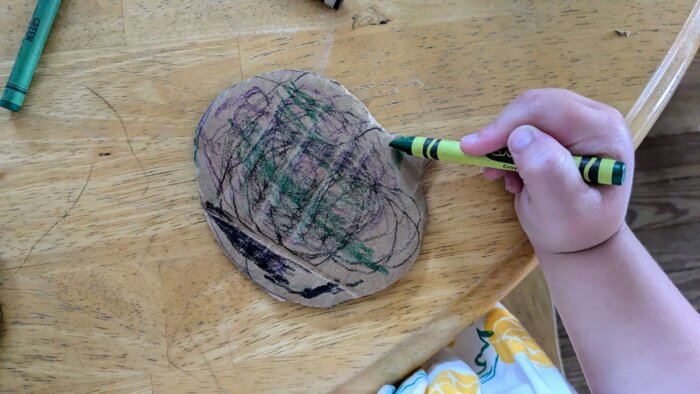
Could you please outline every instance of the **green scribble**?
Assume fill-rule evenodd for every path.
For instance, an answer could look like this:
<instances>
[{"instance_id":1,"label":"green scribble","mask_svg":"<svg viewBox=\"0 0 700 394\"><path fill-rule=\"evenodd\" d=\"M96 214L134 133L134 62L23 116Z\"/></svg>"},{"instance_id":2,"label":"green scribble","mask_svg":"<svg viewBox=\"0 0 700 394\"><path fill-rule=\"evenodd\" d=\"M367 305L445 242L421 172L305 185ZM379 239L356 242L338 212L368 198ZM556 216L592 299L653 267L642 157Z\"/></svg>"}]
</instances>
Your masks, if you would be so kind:
<instances>
[{"instance_id":1,"label":"green scribble","mask_svg":"<svg viewBox=\"0 0 700 394\"><path fill-rule=\"evenodd\" d=\"M404 153L402 152L397 149L392 149L393 151L394 161L397 167L400 167L402 163L404 157Z\"/></svg>"},{"instance_id":2,"label":"green scribble","mask_svg":"<svg viewBox=\"0 0 700 394\"><path fill-rule=\"evenodd\" d=\"M332 106L320 102L299 89L292 81L281 86L288 97L283 97L278 90L277 95L284 103L277 108L277 115L281 121L291 126L286 130L297 130L304 141L295 156L281 162L275 153L272 142L264 138L254 141L244 138L238 149L249 152L244 162L248 171L254 172L256 168L264 174L269 188L261 192L266 193L272 206L282 213L287 212L291 213L303 211L299 221L293 224L296 241L303 242L307 231L316 232L320 240L328 247L336 247L337 255L350 264L365 266L373 271L388 275L388 270L374 261L374 251L363 242L355 240L348 242L352 235L349 229L352 225L353 218L347 216L339 206L352 208L356 203L352 198L352 193L333 191L333 198L328 198L327 193L317 193L313 178L306 174L294 170L290 165L299 157L310 157L322 171L335 172L333 157L322 155L323 150L315 147L327 145L328 141L315 130L322 119L323 115L333 110ZM367 186L360 181L351 178L338 184L341 188L361 189ZM249 129L244 131L243 135L255 135L257 125L254 119L247 119L241 123L248 124ZM398 166L403 159L403 153L396 151L394 158Z\"/></svg>"},{"instance_id":3,"label":"green scribble","mask_svg":"<svg viewBox=\"0 0 700 394\"><path fill-rule=\"evenodd\" d=\"M277 191L276 196L292 206L290 207L292 210L296 210L300 209L308 204L314 209L319 209L317 203L309 204L309 200L313 197L313 190L307 187L307 185L301 182L292 175L285 173L276 181ZM307 210L307 214L310 214Z\"/></svg>"},{"instance_id":4,"label":"green scribble","mask_svg":"<svg viewBox=\"0 0 700 394\"><path fill-rule=\"evenodd\" d=\"M306 115L315 122L317 122L320 114L325 113L333 109L330 105L319 103L318 101L299 89L292 80L289 83L282 86L295 105L303 109Z\"/></svg>"},{"instance_id":5,"label":"green scribble","mask_svg":"<svg viewBox=\"0 0 700 394\"><path fill-rule=\"evenodd\" d=\"M251 141L244 139L244 145L236 147L237 153L239 156L244 149L250 149L250 152L245 159L245 164L247 169L251 170L260 159L265 157L265 145L260 141L250 148ZM252 134L256 131L247 131L242 133L245 137L248 133ZM260 127L256 125L252 128L254 130ZM232 119L228 121L233 122Z\"/></svg>"},{"instance_id":6,"label":"green scribble","mask_svg":"<svg viewBox=\"0 0 700 394\"><path fill-rule=\"evenodd\" d=\"M354 242L347 245L343 250L347 255L355 260L355 262L364 265L369 268L373 270L381 273L387 275L389 274L385 267L382 266L375 263L373 259L373 250L369 248L362 243Z\"/></svg>"}]
</instances>

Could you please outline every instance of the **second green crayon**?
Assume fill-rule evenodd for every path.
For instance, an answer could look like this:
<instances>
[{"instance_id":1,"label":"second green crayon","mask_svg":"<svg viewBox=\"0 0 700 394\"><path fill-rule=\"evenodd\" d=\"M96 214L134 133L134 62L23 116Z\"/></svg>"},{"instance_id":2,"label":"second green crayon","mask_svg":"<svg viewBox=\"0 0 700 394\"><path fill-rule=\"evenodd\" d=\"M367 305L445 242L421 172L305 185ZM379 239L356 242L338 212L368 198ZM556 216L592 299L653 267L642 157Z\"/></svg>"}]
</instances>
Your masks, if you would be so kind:
<instances>
[{"instance_id":1,"label":"second green crayon","mask_svg":"<svg viewBox=\"0 0 700 394\"><path fill-rule=\"evenodd\" d=\"M18 112L22 105L42 52L58 9L62 0L39 0L23 40L1 99L0 100L0 106L4 107L14 112Z\"/></svg>"}]
</instances>

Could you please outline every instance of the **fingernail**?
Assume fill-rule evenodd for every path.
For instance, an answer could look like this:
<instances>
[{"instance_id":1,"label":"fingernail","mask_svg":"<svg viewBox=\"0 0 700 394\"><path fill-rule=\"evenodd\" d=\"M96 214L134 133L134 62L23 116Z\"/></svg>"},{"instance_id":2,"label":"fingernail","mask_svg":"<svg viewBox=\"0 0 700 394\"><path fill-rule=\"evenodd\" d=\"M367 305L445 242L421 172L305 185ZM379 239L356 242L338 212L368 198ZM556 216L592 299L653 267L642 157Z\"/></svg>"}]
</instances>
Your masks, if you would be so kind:
<instances>
[{"instance_id":1,"label":"fingernail","mask_svg":"<svg viewBox=\"0 0 700 394\"><path fill-rule=\"evenodd\" d=\"M533 142L534 138L534 133L530 127L520 127L514 131L510 138L510 148L514 153L518 153L524 149Z\"/></svg>"},{"instance_id":2,"label":"fingernail","mask_svg":"<svg viewBox=\"0 0 700 394\"><path fill-rule=\"evenodd\" d=\"M506 176L505 177L505 186L506 190L511 191L510 188L512 184L510 177Z\"/></svg>"},{"instance_id":3,"label":"fingernail","mask_svg":"<svg viewBox=\"0 0 700 394\"><path fill-rule=\"evenodd\" d=\"M478 139L479 138L479 134L478 133L475 133L467 135L463 137L462 136L461 142L465 144L471 144L475 143Z\"/></svg>"}]
</instances>

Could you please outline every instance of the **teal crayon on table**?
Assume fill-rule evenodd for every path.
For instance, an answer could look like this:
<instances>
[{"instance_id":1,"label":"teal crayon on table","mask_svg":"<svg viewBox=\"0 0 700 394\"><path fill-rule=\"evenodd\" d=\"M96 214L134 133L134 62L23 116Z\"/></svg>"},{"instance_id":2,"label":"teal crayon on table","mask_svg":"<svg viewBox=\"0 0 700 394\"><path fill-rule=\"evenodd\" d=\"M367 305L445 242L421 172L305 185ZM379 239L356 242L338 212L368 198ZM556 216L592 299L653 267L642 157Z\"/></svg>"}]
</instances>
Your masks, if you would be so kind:
<instances>
[{"instance_id":1,"label":"teal crayon on table","mask_svg":"<svg viewBox=\"0 0 700 394\"><path fill-rule=\"evenodd\" d=\"M391 147L411 155L462 164L468 164L511 171L518 171L512 157L510 151L506 148L490 153L484 156L468 156L461 151L459 141L446 140L434 138L418 137L407 137L399 136L390 142ZM603 158L592 156L571 156L585 181L592 184L615 185L622 185L624 181L626 168L625 163L608 158Z\"/></svg>"},{"instance_id":2,"label":"teal crayon on table","mask_svg":"<svg viewBox=\"0 0 700 394\"><path fill-rule=\"evenodd\" d=\"M22 105L40 57L47 39L55 17L62 0L39 0L36 7L23 40L12 70L8 80L0 102L0 106L4 107L14 112L18 112Z\"/></svg>"}]
</instances>

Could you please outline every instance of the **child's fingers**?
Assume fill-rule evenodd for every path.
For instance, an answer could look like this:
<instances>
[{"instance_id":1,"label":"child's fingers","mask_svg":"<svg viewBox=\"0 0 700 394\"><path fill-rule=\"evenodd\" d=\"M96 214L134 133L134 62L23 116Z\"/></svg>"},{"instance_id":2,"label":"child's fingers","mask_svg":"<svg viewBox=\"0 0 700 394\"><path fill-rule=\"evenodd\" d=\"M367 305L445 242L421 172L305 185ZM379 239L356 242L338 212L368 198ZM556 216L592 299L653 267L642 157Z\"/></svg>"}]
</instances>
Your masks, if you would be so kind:
<instances>
[{"instance_id":1,"label":"child's fingers","mask_svg":"<svg viewBox=\"0 0 700 394\"><path fill-rule=\"evenodd\" d=\"M513 194L517 194L521 192L523 187L523 181L517 173L513 172L509 172L504 175L505 181L505 186L506 190Z\"/></svg>"},{"instance_id":2,"label":"child's fingers","mask_svg":"<svg viewBox=\"0 0 700 394\"><path fill-rule=\"evenodd\" d=\"M523 186L522 180L516 172L514 172L492 168L482 167L481 171L485 178L494 181L504 177L505 186L506 190L514 194L519 193Z\"/></svg>"},{"instance_id":3,"label":"child's fingers","mask_svg":"<svg viewBox=\"0 0 700 394\"><path fill-rule=\"evenodd\" d=\"M589 187L584 182L569 152L554 139L550 136L531 126L520 126L509 136L508 145L518 169L518 173L526 186L531 197L539 202L543 206L547 205L554 207L575 201L590 191Z\"/></svg>"},{"instance_id":4,"label":"child's fingers","mask_svg":"<svg viewBox=\"0 0 700 394\"><path fill-rule=\"evenodd\" d=\"M505 146L509 135L516 128L523 125L532 125L550 134L563 145L568 147L576 145L586 140L609 140L610 117L618 114L614 109L592 101L567 90L559 89L541 89L529 91L521 95L505 108L493 123L488 125L478 132L464 137L460 145L465 154L476 155L483 155L499 149Z\"/></svg>"},{"instance_id":5,"label":"child's fingers","mask_svg":"<svg viewBox=\"0 0 700 394\"><path fill-rule=\"evenodd\" d=\"M599 222L619 224L623 222L630 189L630 181L623 186L602 186L593 187L585 183L570 153L551 136L531 126L520 126L510 134L508 146L524 184L522 192L516 194L516 212L532 240L541 245L547 245L548 250L553 252L581 250L600 243L611 236L610 228L599 228ZM517 187L511 184L506 186L511 192Z\"/></svg>"},{"instance_id":6,"label":"child's fingers","mask_svg":"<svg viewBox=\"0 0 700 394\"><path fill-rule=\"evenodd\" d=\"M506 171L492 168L482 167L481 172L485 178L490 179L488 180L494 181L502 177L506 174Z\"/></svg>"}]
</instances>

